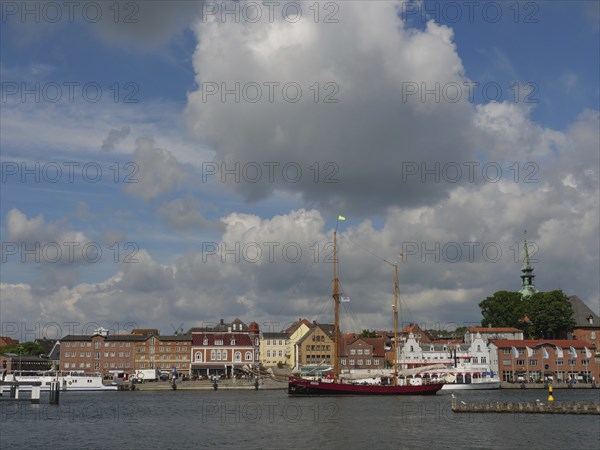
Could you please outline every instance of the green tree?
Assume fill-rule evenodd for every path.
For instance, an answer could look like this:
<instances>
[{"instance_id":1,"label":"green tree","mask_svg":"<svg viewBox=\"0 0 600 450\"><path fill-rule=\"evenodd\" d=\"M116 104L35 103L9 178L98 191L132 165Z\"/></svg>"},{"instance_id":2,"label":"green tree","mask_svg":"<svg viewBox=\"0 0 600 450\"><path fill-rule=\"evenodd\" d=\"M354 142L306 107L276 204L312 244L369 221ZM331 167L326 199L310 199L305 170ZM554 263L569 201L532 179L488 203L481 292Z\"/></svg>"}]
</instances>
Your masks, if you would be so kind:
<instances>
[{"instance_id":1,"label":"green tree","mask_svg":"<svg viewBox=\"0 0 600 450\"><path fill-rule=\"evenodd\" d=\"M19 344L13 344L6 346L0 348L0 353L9 353L20 354L24 356L39 356L44 353L44 349L36 343L32 342L24 342Z\"/></svg>"},{"instance_id":2,"label":"green tree","mask_svg":"<svg viewBox=\"0 0 600 450\"><path fill-rule=\"evenodd\" d=\"M523 325L521 320L526 316L523 306L523 302L521 294L517 292L499 291L488 297L479 304L483 318L481 322L482 326L487 327L518 327Z\"/></svg>"},{"instance_id":3,"label":"green tree","mask_svg":"<svg viewBox=\"0 0 600 450\"><path fill-rule=\"evenodd\" d=\"M367 338L375 338L380 337L376 332L375 330L363 329L360 335L360 337Z\"/></svg>"},{"instance_id":4,"label":"green tree","mask_svg":"<svg viewBox=\"0 0 600 450\"><path fill-rule=\"evenodd\" d=\"M524 308L530 323L528 329L528 335L533 338L539 339L543 338L548 339L556 339L565 338L568 332L572 331L575 323L572 317L573 311L570 303L566 295L560 290L546 292L539 292L523 299Z\"/></svg>"}]
</instances>

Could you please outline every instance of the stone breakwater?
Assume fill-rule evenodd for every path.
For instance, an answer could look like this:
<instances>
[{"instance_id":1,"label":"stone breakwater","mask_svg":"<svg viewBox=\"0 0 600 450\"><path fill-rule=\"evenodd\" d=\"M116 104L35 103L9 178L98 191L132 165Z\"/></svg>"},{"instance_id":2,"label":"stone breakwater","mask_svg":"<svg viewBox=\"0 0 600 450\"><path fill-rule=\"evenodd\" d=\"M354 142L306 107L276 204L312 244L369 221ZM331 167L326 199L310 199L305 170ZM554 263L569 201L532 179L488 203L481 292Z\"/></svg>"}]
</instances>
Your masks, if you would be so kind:
<instances>
[{"instance_id":1,"label":"stone breakwater","mask_svg":"<svg viewBox=\"0 0 600 450\"><path fill-rule=\"evenodd\" d=\"M600 415L600 405L592 402L588 403L582 403L548 402L546 405L538 401L534 402L507 402L503 403L497 402L468 403L460 402L454 397L452 399L452 411L456 413L521 413L544 414L566 414L589 415Z\"/></svg>"}]
</instances>

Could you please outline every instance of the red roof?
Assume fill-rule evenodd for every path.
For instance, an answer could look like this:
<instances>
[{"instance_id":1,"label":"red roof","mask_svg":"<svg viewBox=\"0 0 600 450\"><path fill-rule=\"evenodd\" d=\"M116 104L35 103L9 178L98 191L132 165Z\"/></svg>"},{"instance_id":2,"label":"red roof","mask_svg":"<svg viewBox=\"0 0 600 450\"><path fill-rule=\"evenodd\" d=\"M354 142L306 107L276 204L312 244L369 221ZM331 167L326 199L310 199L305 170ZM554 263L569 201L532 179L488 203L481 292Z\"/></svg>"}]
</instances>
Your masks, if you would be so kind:
<instances>
[{"instance_id":1,"label":"red roof","mask_svg":"<svg viewBox=\"0 0 600 450\"><path fill-rule=\"evenodd\" d=\"M552 340L540 339L538 340L491 340L490 342L499 348L514 347L519 348L530 347L539 347L545 345L549 345L564 348L572 347L577 348L591 347L591 343L581 340Z\"/></svg>"},{"instance_id":2,"label":"red roof","mask_svg":"<svg viewBox=\"0 0 600 450\"><path fill-rule=\"evenodd\" d=\"M493 328L485 327L469 327L468 330L470 332L489 333L496 332L523 332L523 330L517 329L518 328L506 327L491 327Z\"/></svg>"},{"instance_id":3,"label":"red roof","mask_svg":"<svg viewBox=\"0 0 600 450\"><path fill-rule=\"evenodd\" d=\"M248 334L242 333L206 332L194 333L192 335L192 346L215 346L215 340L223 340L223 347L231 347L231 338L235 339L234 347L244 347L253 346L252 340ZM203 344L205 336L207 340L207 344Z\"/></svg>"}]
</instances>

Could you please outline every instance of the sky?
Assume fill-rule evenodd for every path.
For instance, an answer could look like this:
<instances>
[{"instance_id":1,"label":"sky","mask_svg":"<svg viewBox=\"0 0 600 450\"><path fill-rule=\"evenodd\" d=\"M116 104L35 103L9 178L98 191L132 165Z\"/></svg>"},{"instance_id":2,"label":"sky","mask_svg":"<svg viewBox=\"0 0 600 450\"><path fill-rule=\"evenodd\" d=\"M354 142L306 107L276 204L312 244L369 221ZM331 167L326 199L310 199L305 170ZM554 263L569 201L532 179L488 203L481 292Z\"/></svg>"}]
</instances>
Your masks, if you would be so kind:
<instances>
[{"instance_id":1,"label":"sky","mask_svg":"<svg viewBox=\"0 0 600 450\"><path fill-rule=\"evenodd\" d=\"M479 302L499 290L519 290L525 235L540 291L560 290L578 297L600 314L600 164L600 3L588 1L480 2L351 1L265 2L138 1L61 3L1 1L0 34L0 160L2 167L0 190L0 334L23 340L90 332L99 325L119 334L140 327L159 328L162 334L235 317L259 323L264 331L276 331L301 317L322 322L332 322L333 232L337 228L339 273L343 294L351 299L342 305L343 330L392 329L393 263L398 263L403 323L414 322L436 330L480 323Z\"/></svg>"}]
</instances>

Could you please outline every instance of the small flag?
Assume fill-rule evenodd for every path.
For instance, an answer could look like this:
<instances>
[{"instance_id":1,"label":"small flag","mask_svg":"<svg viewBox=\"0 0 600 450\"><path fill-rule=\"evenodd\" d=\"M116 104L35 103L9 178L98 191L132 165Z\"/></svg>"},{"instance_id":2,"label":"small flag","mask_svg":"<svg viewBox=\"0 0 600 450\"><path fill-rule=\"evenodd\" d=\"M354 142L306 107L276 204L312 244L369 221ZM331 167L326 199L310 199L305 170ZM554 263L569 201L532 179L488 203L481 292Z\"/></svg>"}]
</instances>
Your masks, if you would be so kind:
<instances>
[{"instance_id":1,"label":"small flag","mask_svg":"<svg viewBox=\"0 0 600 450\"><path fill-rule=\"evenodd\" d=\"M586 358L591 358L592 354L590 350L586 347L584 347L586 356Z\"/></svg>"},{"instance_id":2,"label":"small flag","mask_svg":"<svg viewBox=\"0 0 600 450\"><path fill-rule=\"evenodd\" d=\"M570 346L569 349L569 353L573 358L577 358L577 354L575 348L572 346Z\"/></svg>"},{"instance_id":3,"label":"small flag","mask_svg":"<svg viewBox=\"0 0 600 450\"><path fill-rule=\"evenodd\" d=\"M341 296L340 301L343 303L348 303L350 302L350 298L346 296Z\"/></svg>"},{"instance_id":4,"label":"small flag","mask_svg":"<svg viewBox=\"0 0 600 450\"><path fill-rule=\"evenodd\" d=\"M562 348L560 347L556 347L556 352L557 358L562 358L564 357Z\"/></svg>"},{"instance_id":5,"label":"small flag","mask_svg":"<svg viewBox=\"0 0 600 450\"><path fill-rule=\"evenodd\" d=\"M549 354L546 348L544 347L542 348L543 352L543 359L549 359Z\"/></svg>"},{"instance_id":6,"label":"small flag","mask_svg":"<svg viewBox=\"0 0 600 450\"><path fill-rule=\"evenodd\" d=\"M519 352L517 348L513 346L512 348L513 356L516 358L518 358L519 354Z\"/></svg>"},{"instance_id":7,"label":"small flag","mask_svg":"<svg viewBox=\"0 0 600 450\"><path fill-rule=\"evenodd\" d=\"M344 216L340 215L338 217L339 222L340 221L345 221L346 219Z\"/></svg>"},{"instance_id":8,"label":"small flag","mask_svg":"<svg viewBox=\"0 0 600 450\"><path fill-rule=\"evenodd\" d=\"M530 348L526 346L527 353L528 357L532 357L533 355L533 349Z\"/></svg>"}]
</instances>

